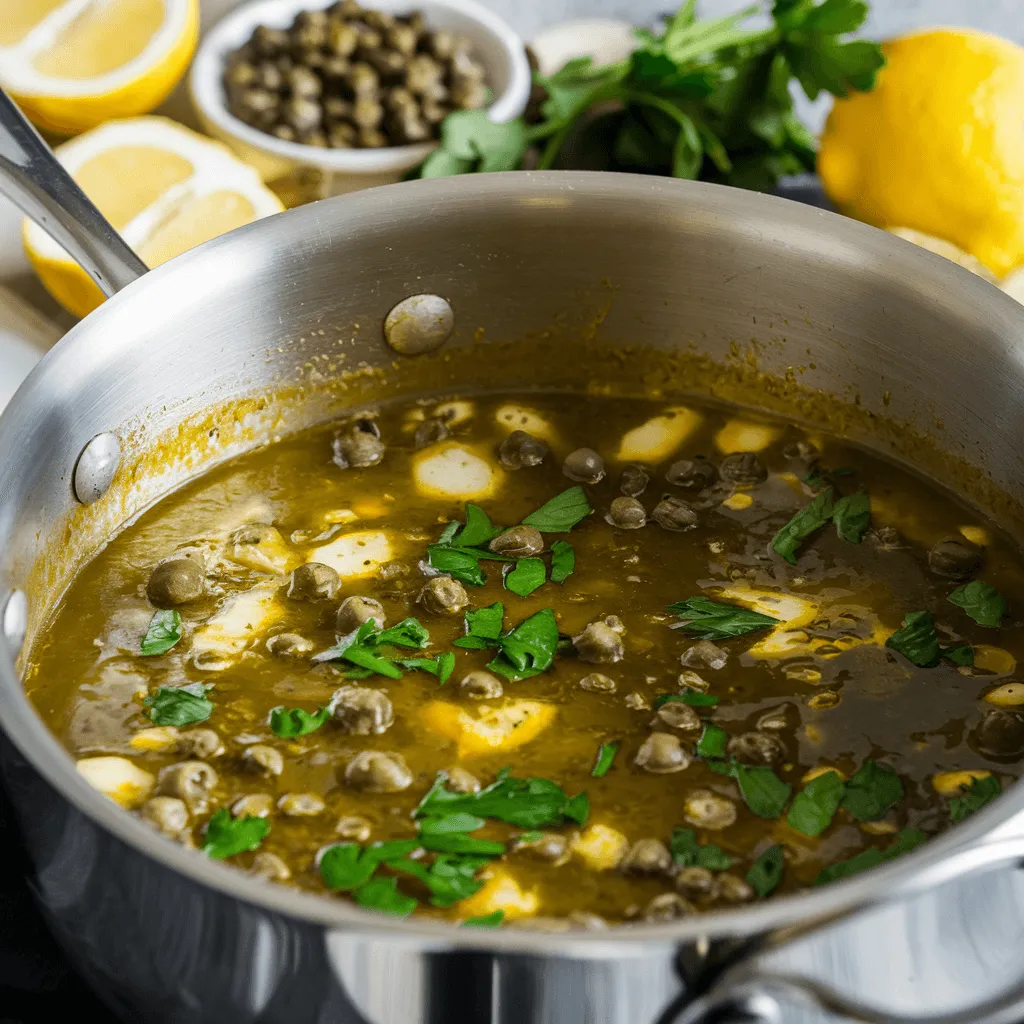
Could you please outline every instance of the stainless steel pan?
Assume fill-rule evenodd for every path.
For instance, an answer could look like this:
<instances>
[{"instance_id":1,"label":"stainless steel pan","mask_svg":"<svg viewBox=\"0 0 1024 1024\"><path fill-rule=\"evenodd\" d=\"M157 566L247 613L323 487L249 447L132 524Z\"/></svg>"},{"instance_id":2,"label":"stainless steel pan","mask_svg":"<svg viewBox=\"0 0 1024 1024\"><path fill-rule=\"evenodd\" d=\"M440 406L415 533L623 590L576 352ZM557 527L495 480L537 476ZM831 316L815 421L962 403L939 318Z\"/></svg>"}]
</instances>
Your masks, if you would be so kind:
<instances>
[{"instance_id":1,"label":"stainless steel pan","mask_svg":"<svg viewBox=\"0 0 1024 1024\"><path fill-rule=\"evenodd\" d=\"M77 257L112 298L47 354L0 419L0 578L4 647L0 661L0 761L33 865L33 883L51 926L86 977L125 1019L181 1024L708 1024L713 1021L820 1021L825 1010L863 1021L995 1024L1024 1017L1024 844L1012 822L1024 806L1020 785L956 830L886 868L822 890L675 924L593 933L475 932L374 916L345 903L272 887L168 842L92 790L28 706L13 664L26 633L40 629L75 560L168 486L229 453L382 392L414 391L428 371L386 348L380 325L392 305L412 293L435 293L450 301L457 321L442 374L452 388L471 383L483 359L506 386L585 384L624 388L631 379L667 394L702 386L813 417L815 388L847 405L846 433L946 474L975 467L972 497L997 512L1000 491L1024 500L1024 308L952 264L860 224L780 200L712 186L630 176L573 173L485 175L392 186L301 208L221 237L149 273L76 189L9 102L0 104L0 172L6 191ZM154 446L184 421L210 424L205 443L182 454ZM239 415L208 412L253 395ZM581 354L563 370L555 351Z\"/></svg>"}]
</instances>

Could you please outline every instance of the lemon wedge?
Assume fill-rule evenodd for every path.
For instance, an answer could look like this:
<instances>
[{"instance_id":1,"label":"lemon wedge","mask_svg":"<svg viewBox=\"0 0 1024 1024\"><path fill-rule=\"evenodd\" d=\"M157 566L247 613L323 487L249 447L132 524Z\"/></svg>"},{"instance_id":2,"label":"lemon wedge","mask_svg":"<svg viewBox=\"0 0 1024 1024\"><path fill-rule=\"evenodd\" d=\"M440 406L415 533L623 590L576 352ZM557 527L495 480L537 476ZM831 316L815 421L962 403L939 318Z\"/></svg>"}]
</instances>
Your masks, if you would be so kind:
<instances>
[{"instance_id":1,"label":"lemon wedge","mask_svg":"<svg viewBox=\"0 0 1024 1024\"><path fill-rule=\"evenodd\" d=\"M167 97L187 68L198 42L199 0L3 0L0 21L0 82L36 125L60 134L78 134L105 121L148 113Z\"/></svg>"},{"instance_id":2,"label":"lemon wedge","mask_svg":"<svg viewBox=\"0 0 1024 1024\"><path fill-rule=\"evenodd\" d=\"M226 148L165 118L149 117L110 122L56 148L57 157L115 228L148 266L154 267L207 240L283 208L278 198L263 185L257 173L232 155ZM22 237L29 260L52 295L73 314L83 317L103 301L102 293L84 271L38 226L25 220Z\"/></svg>"}]
</instances>

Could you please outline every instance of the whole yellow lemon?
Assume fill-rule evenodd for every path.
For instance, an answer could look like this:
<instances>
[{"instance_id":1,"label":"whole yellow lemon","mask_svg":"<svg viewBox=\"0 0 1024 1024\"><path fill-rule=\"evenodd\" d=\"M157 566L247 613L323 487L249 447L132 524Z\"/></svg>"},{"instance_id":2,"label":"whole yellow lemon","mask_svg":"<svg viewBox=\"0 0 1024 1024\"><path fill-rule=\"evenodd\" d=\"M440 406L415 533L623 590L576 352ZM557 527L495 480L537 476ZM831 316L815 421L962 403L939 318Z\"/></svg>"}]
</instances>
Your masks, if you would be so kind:
<instances>
[{"instance_id":1,"label":"whole yellow lemon","mask_svg":"<svg viewBox=\"0 0 1024 1024\"><path fill-rule=\"evenodd\" d=\"M1024 262L1024 47L985 33L959 29L934 29L896 39L884 45L887 62L873 91L837 100L822 137L817 167L827 194L843 212L883 228L911 228L951 242L978 259L1000 278Z\"/></svg>"}]
</instances>

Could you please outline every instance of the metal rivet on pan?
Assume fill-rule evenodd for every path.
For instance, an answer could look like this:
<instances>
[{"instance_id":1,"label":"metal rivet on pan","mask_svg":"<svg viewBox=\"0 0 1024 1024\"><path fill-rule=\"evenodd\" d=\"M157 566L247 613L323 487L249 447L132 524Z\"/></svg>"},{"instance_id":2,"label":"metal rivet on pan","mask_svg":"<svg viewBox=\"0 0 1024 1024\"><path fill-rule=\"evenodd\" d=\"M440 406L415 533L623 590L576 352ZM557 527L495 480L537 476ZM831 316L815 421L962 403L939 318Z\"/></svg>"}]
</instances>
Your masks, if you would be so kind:
<instances>
[{"instance_id":1,"label":"metal rivet on pan","mask_svg":"<svg viewBox=\"0 0 1024 1024\"><path fill-rule=\"evenodd\" d=\"M95 501L107 491L114 477L120 461L120 447L116 436L108 431L93 437L83 449L75 466L73 477L73 487L76 498L81 502L87 504Z\"/></svg>"},{"instance_id":2,"label":"metal rivet on pan","mask_svg":"<svg viewBox=\"0 0 1024 1024\"><path fill-rule=\"evenodd\" d=\"M19 652L25 637L27 626L27 599L25 593L20 590L14 590L8 597L4 607L2 625L4 635L12 655L16 656Z\"/></svg>"},{"instance_id":3,"label":"metal rivet on pan","mask_svg":"<svg viewBox=\"0 0 1024 1024\"><path fill-rule=\"evenodd\" d=\"M454 328L454 313L448 301L438 295L420 294L408 297L394 306L388 314L384 323L384 331L387 342L397 352L408 355L420 354L434 350L443 345L451 335Z\"/></svg>"}]
</instances>

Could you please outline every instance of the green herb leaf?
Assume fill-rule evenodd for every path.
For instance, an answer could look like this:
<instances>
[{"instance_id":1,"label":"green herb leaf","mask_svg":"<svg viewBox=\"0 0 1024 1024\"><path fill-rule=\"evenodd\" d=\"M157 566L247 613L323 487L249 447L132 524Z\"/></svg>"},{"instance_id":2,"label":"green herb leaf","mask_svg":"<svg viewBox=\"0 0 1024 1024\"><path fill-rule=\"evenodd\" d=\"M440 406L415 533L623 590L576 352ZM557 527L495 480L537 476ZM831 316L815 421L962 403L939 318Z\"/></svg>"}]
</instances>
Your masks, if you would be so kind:
<instances>
[{"instance_id":1,"label":"green herb leaf","mask_svg":"<svg viewBox=\"0 0 1024 1024\"><path fill-rule=\"evenodd\" d=\"M436 544L427 547L428 565L439 573L446 574L463 583L472 586L483 586L487 578L479 563L480 553L470 550Z\"/></svg>"},{"instance_id":2,"label":"green herb leaf","mask_svg":"<svg viewBox=\"0 0 1024 1024\"><path fill-rule=\"evenodd\" d=\"M257 849L270 831L270 825L266 820L252 815L234 819L228 810L221 808L212 815L207 824L203 852L213 859L225 859L236 854Z\"/></svg>"},{"instance_id":3,"label":"green herb leaf","mask_svg":"<svg viewBox=\"0 0 1024 1024\"><path fill-rule=\"evenodd\" d=\"M811 780L795 797L787 815L787 822L790 827L807 836L817 837L828 828L843 799L845 785L843 780L836 771L828 771Z\"/></svg>"},{"instance_id":4,"label":"green herb leaf","mask_svg":"<svg viewBox=\"0 0 1024 1024\"><path fill-rule=\"evenodd\" d=\"M392 877L384 878L373 878L354 891L353 899L359 906L400 917L407 917L417 908L418 901L399 892L396 879Z\"/></svg>"},{"instance_id":5,"label":"green herb leaf","mask_svg":"<svg viewBox=\"0 0 1024 1024\"><path fill-rule=\"evenodd\" d=\"M314 656L311 661L316 663L345 660L371 674L379 674L396 679L401 677L401 670L394 662L377 654L375 638L379 632L377 625L373 620L369 620L351 633L340 638L334 646ZM361 678L365 677L363 673L354 674L350 677Z\"/></svg>"},{"instance_id":6,"label":"green herb leaf","mask_svg":"<svg viewBox=\"0 0 1024 1024\"><path fill-rule=\"evenodd\" d=\"M842 497L835 502L832 518L839 536L842 540L859 545L871 524L870 503L867 493L862 492Z\"/></svg>"},{"instance_id":7,"label":"green herb leaf","mask_svg":"<svg viewBox=\"0 0 1024 1024\"><path fill-rule=\"evenodd\" d=\"M504 910L498 909L487 915L479 916L466 919L461 924L462 927L492 928L498 928L504 921Z\"/></svg>"},{"instance_id":8,"label":"green herb leaf","mask_svg":"<svg viewBox=\"0 0 1024 1024\"><path fill-rule=\"evenodd\" d=\"M533 557L525 557L518 560L512 570L506 574L504 581L505 588L523 598L527 597L546 582L546 565L541 559Z\"/></svg>"},{"instance_id":9,"label":"green herb leaf","mask_svg":"<svg viewBox=\"0 0 1024 1024\"><path fill-rule=\"evenodd\" d=\"M757 816L768 819L778 818L785 809L792 791L792 787L777 777L769 767L750 767L734 761L728 762L710 761L707 766L717 773L730 776L737 781L741 795L749 809Z\"/></svg>"},{"instance_id":10,"label":"green herb leaf","mask_svg":"<svg viewBox=\"0 0 1024 1024\"><path fill-rule=\"evenodd\" d=\"M698 844L695 829L673 828L670 844L670 849L675 863L681 867L700 867L713 871L726 871L735 863L735 858L729 855L719 847L713 844Z\"/></svg>"},{"instance_id":11,"label":"green herb leaf","mask_svg":"<svg viewBox=\"0 0 1024 1024\"><path fill-rule=\"evenodd\" d=\"M785 868L784 849L781 845L773 845L764 851L754 862L746 874L745 879L759 897L764 898L771 894L777 887L781 881Z\"/></svg>"},{"instance_id":12,"label":"green herb leaf","mask_svg":"<svg viewBox=\"0 0 1024 1024\"><path fill-rule=\"evenodd\" d=\"M743 607L714 601L706 597L698 596L668 606L667 610L679 616L682 623L673 627L707 640L718 640L741 636L778 625L779 620Z\"/></svg>"},{"instance_id":13,"label":"green herb leaf","mask_svg":"<svg viewBox=\"0 0 1024 1024\"><path fill-rule=\"evenodd\" d=\"M375 843L365 848L357 843L346 843L334 844L323 851L319 858L318 865L321 876L326 886L333 891L349 891L359 888L371 878L381 863L405 858L422 844L418 838Z\"/></svg>"},{"instance_id":14,"label":"green herb leaf","mask_svg":"<svg viewBox=\"0 0 1024 1024\"><path fill-rule=\"evenodd\" d=\"M886 765L868 759L846 784L841 807L859 821L872 821L881 818L887 810L899 801L904 796L904 787L899 777L893 769Z\"/></svg>"},{"instance_id":15,"label":"green herb leaf","mask_svg":"<svg viewBox=\"0 0 1024 1024\"><path fill-rule=\"evenodd\" d=\"M904 617L903 626L886 640L885 646L900 653L913 664L922 667L933 667L940 662L941 650L933 616L927 611L910 612Z\"/></svg>"},{"instance_id":16,"label":"green herb leaf","mask_svg":"<svg viewBox=\"0 0 1024 1024\"><path fill-rule=\"evenodd\" d=\"M474 816L496 820L525 829L535 829L562 824L567 817L581 824L585 823L586 815L579 797L571 798L556 784L548 780L536 778L517 779L510 776L508 769L503 769L491 785L474 794L453 793L444 787L445 775L440 773L431 789L413 813L417 817L428 816L441 819L455 812L464 812Z\"/></svg>"},{"instance_id":17,"label":"green herb leaf","mask_svg":"<svg viewBox=\"0 0 1024 1024\"><path fill-rule=\"evenodd\" d=\"M330 707L323 707L311 714L300 708L289 709L279 706L271 710L269 720L271 729L274 734L283 738L293 738L309 734L321 728L331 715Z\"/></svg>"},{"instance_id":18,"label":"green herb leaf","mask_svg":"<svg viewBox=\"0 0 1024 1024\"><path fill-rule=\"evenodd\" d=\"M147 697L143 703L149 708L149 717L156 726L183 726L205 721L211 716L214 704L205 697L205 692L212 687L197 683L178 687L160 687L155 695Z\"/></svg>"},{"instance_id":19,"label":"green herb leaf","mask_svg":"<svg viewBox=\"0 0 1024 1024\"><path fill-rule=\"evenodd\" d=\"M599 745L597 760L591 774L593 777L598 778L605 776L612 766L620 746L619 741L614 741Z\"/></svg>"},{"instance_id":20,"label":"green herb leaf","mask_svg":"<svg viewBox=\"0 0 1024 1024\"><path fill-rule=\"evenodd\" d=\"M474 649L483 649L497 646L502 631L504 612L503 603L498 602L486 607L467 611L465 616L466 636L452 641L455 646Z\"/></svg>"},{"instance_id":21,"label":"green herb leaf","mask_svg":"<svg viewBox=\"0 0 1024 1024\"><path fill-rule=\"evenodd\" d=\"M177 610L158 610L153 616L140 645L140 653L145 656L157 656L165 654L175 646L181 639L181 617Z\"/></svg>"},{"instance_id":22,"label":"green herb leaf","mask_svg":"<svg viewBox=\"0 0 1024 1024\"><path fill-rule=\"evenodd\" d=\"M543 609L526 619L513 629L499 638L499 655L488 664L488 668L513 682L539 674L552 666L559 639L557 623L551 609Z\"/></svg>"},{"instance_id":23,"label":"green herb leaf","mask_svg":"<svg viewBox=\"0 0 1024 1024\"><path fill-rule=\"evenodd\" d=\"M389 867L416 877L431 893L431 904L440 907L446 907L474 895L484 884L474 878L480 868L489 862L490 858L441 853L429 867L419 861L405 860L389 862Z\"/></svg>"},{"instance_id":24,"label":"green herb leaf","mask_svg":"<svg viewBox=\"0 0 1024 1024\"><path fill-rule=\"evenodd\" d=\"M948 601L964 610L979 625L990 627L999 627L1007 612L1007 601L992 585L979 581L971 581L949 595Z\"/></svg>"},{"instance_id":25,"label":"green herb leaf","mask_svg":"<svg viewBox=\"0 0 1024 1024\"><path fill-rule=\"evenodd\" d=\"M962 796L954 797L950 802L950 814L952 822L959 822L965 819L1001 794L1002 790L1001 784L995 776L987 776L982 778L975 778L969 788L961 790Z\"/></svg>"},{"instance_id":26,"label":"green herb leaf","mask_svg":"<svg viewBox=\"0 0 1024 1024\"><path fill-rule=\"evenodd\" d=\"M485 511L475 504L467 503L465 525L458 530L451 540L452 544L464 548L469 548L486 546L491 540L502 532L501 528L494 525Z\"/></svg>"},{"instance_id":27,"label":"green herb leaf","mask_svg":"<svg viewBox=\"0 0 1024 1024\"><path fill-rule=\"evenodd\" d=\"M926 841L927 837L924 833L917 830L905 830L899 833L891 845L883 851L873 847L849 859L828 866L821 871L815 881L815 885L821 885L847 878L880 865L908 853Z\"/></svg>"},{"instance_id":28,"label":"green herb leaf","mask_svg":"<svg viewBox=\"0 0 1024 1024\"><path fill-rule=\"evenodd\" d=\"M728 733L718 725L706 724L696 748L698 757L707 760L724 758L726 751L728 739Z\"/></svg>"},{"instance_id":29,"label":"green herb leaf","mask_svg":"<svg viewBox=\"0 0 1024 1024\"><path fill-rule=\"evenodd\" d=\"M427 658L407 659L401 659L398 663L403 667L410 670L419 670L428 672L436 676L438 680L438 685L445 685L455 668L455 655L450 652L445 652L432 659Z\"/></svg>"},{"instance_id":30,"label":"green herb leaf","mask_svg":"<svg viewBox=\"0 0 1024 1024\"><path fill-rule=\"evenodd\" d=\"M686 691L681 693L662 694L655 698L654 704L657 709L668 703L683 703L695 707L716 707L720 699L714 695L693 691Z\"/></svg>"},{"instance_id":31,"label":"green herb leaf","mask_svg":"<svg viewBox=\"0 0 1024 1024\"><path fill-rule=\"evenodd\" d=\"M367 636L366 642L378 646L387 645L421 649L430 645L430 633L416 618L408 617L395 625L378 633L372 633Z\"/></svg>"},{"instance_id":32,"label":"green herb leaf","mask_svg":"<svg viewBox=\"0 0 1024 1024\"><path fill-rule=\"evenodd\" d=\"M460 110L447 115L441 127L441 152L447 154L442 158L428 158L420 172L423 177L443 176L470 171L482 172L515 170L520 167L528 144L526 128L521 118L502 123L492 122L485 110Z\"/></svg>"},{"instance_id":33,"label":"green herb leaf","mask_svg":"<svg viewBox=\"0 0 1024 1024\"><path fill-rule=\"evenodd\" d=\"M421 837L427 837L457 833L468 833L483 827L485 823L484 819L468 812L454 812L439 818L427 817L421 818L418 824Z\"/></svg>"},{"instance_id":34,"label":"green herb leaf","mask_svg":"<svg viewBox=\"0 0 1024 1024\"><path fill-rule=\"evenodd\" d=\"M506 847L504 843L493 840L479 838L462 833L451 833L422 838L421 844L425 849L436 852L443 853L489 857L500 856L506 852Z\"/></svg>"},{"instance_id":35,"label":"green herb leaf","mask_svg":"<svg viewBox=\"0 0 1024 1024\"><path fill-rule=\"evenodd\" d=\"M974 648L970 645L957 645L946 647L941 649L941 656L958 666L971 666L974 662Z\"/></svg>"},{"instance_id":36,"label":"green herb leaf","mask_svg":"<svg viewBox=\"0 0 1024 1024\"><path fill-rule=\"evenodd\" d=\"M831 520L834 512L833 500L835 491L829 486L818 494L809 505L799 512L777 532L772 541L772 548L788 562L795 565L797 561L797 553L805 540Z\"/></svg>"},{"instance_id":37,"label":"green herb leaf","mask_svg":"<svg viewBox=\"0 0 1024 1024\"><path fill-rule=\"evenodd\" d=\"M532 526L543 533L561 533L570 531L593 511L582 486L577 485L564 491L550 500L523 520L523 524Z\"/></svg>"},{"instance_id":38,"label":"green herb leaf","mask_svg":"<svg viewBox=\"0 0 1024 1024\"><path fill-rule=\"evenodd\" d=\"M551 543L551 551L552 557L550 578L552 582L562 584L575 570L575 551L571 544L561 540L557 540Z\"/></svg>"}]
</instances>

